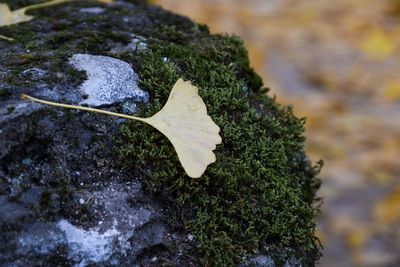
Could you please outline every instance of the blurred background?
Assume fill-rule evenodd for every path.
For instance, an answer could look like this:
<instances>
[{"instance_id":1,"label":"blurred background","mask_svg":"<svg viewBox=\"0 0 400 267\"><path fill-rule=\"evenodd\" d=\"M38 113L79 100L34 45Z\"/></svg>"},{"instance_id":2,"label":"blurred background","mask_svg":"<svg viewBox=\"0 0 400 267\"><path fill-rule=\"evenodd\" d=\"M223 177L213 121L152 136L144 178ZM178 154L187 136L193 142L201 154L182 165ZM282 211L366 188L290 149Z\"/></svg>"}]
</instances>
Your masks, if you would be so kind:
<instances>
[{"instance_id":1,"label":"blurred background","mask_svg":"<svg viewBox=\"0 0 400 267\"><path fill-rule=\"evenodd\" d=\"M319 266L400 266L400 0L338 0L332 1L312 0L153 0L154 3L208 25L213 33L224 32L242 36L249 50L251 64L262 77L266 86L271 88L269 94L277 96L280 103L293 105L297 116L307 116L307 151L314 163L321 158L326 162L321 174L323 185L318 195L324 199L322 212L319 216L317 233L325 248Z\"/></svg>"}]
</instances>

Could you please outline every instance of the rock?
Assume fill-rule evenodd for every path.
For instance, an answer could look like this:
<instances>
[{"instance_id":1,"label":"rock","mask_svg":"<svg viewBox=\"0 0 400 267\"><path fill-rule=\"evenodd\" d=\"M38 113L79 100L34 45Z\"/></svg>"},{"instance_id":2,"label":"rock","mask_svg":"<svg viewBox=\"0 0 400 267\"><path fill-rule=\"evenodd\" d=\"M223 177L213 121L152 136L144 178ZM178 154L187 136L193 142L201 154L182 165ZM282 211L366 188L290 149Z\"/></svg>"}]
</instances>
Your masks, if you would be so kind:
<instances>
[{"instance_id":1,"label":"rock","mask_svg":"<svg viewBox=\"0 0 400 267\"><path fill-rule=\"evenodd\" d=\"M267 256L258 256L248 260L248 262L244 265L243 266L263 267L275 267L275 262L271 257Z\"/></svg>"},{"instance_id":2,"label":"rock","mask_svg":"<svg viewBox=\"0 0 400 267\"><path fill-rule=\"evenodd\" d=\"M131 42L124 46L125 45L118 44L111 49L110 52L114 54L118 53L129 52L137 52L142 51L147 49L146 39L140 36L132 36Z\"/></svg>"},{"instance_id":3,"label":"rock","mask_svg":"<svg viewBox=\"0 0 400 267\"><path fill-rule=\"evenodd\" d=\"M238 266L242 264L300 266L314 265L320 254L320 247L314 236L315 229L313 200L319 184L317 166L312 166L304 151L303 123L262 91L260 79L249 66L247 53L241 41L234 37L209 34L206 26L197 24L186 18L138 1L129 0L109 4L79 1L32 12L35 17L32 21L0 28L0 34L13 37L15 42L0 41L0 228L0 261L3 266ZM210 115L220 127L224 143L216 148L217 161L209 166L204 176L194 181L186 176L169 141L156 130L147 125L103 115L40 105L19 99L22 93L48 100L77 105L87 105L111 111L147 117L158 111L166 101L172 86L180 76L197 85ZM19 7L19 2L7 0L14 10ZM33 4L41 1L30 0L21 2Z\"/></svg>"},{"instance_id":4,"label":"rock","mask_svg":"<svg viewBox=\"0 0 400 267\"><path fill-rule=\"evenodd\" d=\"M0 111L0 158L2 158L9 153L16 146L17 146L27 138L28 129L31 125L31 121L20 119L26 116L30 116L34 112L43 108L43 106L37 104L29 103L24 102L16 100L8 100L1 102Z\"/></svg>"},{"instance_id":5,"label":"rock","mask_svg":"<svg viewBox=\"0 0 400 267\"><path fill-rule=\"evenodd\" d=\"M95 14L100 14L104 12L105 10L103 8L97 7L90 7L86 8L81 8L80 11L81 12Z\"/></svg>"},{"instance_id":6,"label":"rock","mask_svg":"<svg viewBox=\"0 0 400 267\"><path fill-rule=\"evenodd\" d=\"M271 256L264 255L260 255L253 257L249 258L246 262L240 265L240 267L270 267L281 266L285 267L298 266L303 266L301 262L294 257L289 254L285 254L284 250L281 250L282 254L280 258L281 262L277 263Z\"/></svg>"},{"instance_id":7,"label":"rock","mask_svg":"<svg viewBox=\"0 0 400 267\"><path fill-rule=\"evenodd\" d=\"M114 104L128 98L134 98L139 101L148 102L148 94L140 89L137 84L138 80L138 76L127 63L114 58L102 56L97 56L86 54L74 54L69 61L76 69L86 71L88 78L80 87L85 96L86 99L80 102L80 104L87 104L91 106L98 106Z\"/></svg>"},{"instance_id":8,"label":"rock","mask_svg":"<svg viewBox=\"0 0 400 267\"><path fill-rule=\"evenodd\" d=\"M17 259L24 259L24 264L35 262L45 264L48 255L57 255L73 265L85 266L91 264L106 264L115 265L133 263L138 262L137 258L143 250L166 242L167 236L167 226L159 220L164 216L161 208L154 203L143 201L144 192L141 187L141 183L137 181L119 184L113 182L102 186L103 190L94 192L87 191L78 193L74 193L77 205L85 206L90 205L90 212L97 222L90 227L78 226L66 219L58 219L53 222L38 222L33 218L25 218L34 214L29 208L41 206L39 196L43 196L43 189L35 186L21 196L23 205L8 201L2 196L0 210L2 215L1 220L5 225L25 220L21 231L10 241L17 247L12 256L6 254L1 256ZM141 205L134 205L130 204L133 199L141 201ZM129 255L129 260L123 259Z\"/></svg>"},{"instance_id":9,"label":"rock","mask_svg":"<svg viewBox=\"0 0 400 267\"><path fill-rule=\"evenodd\" d=\"M1 196L0 203L0 215L0 221L4 223L9 222L17 222L22 221L27 217L32 215L32 212L27 208L20 204L13 202L8 201L5 196Z\"/></svg>"},{"instance_id":10,"label":"rock","mask_svg":"<svg viewBox=\"0 0 400 267\"><path fill-rule=\"evenodd\" d=\"M15 240L17 249L14 253L19 256L25 261L29 258L29 255L39 255L41 256L51 254L57 247L62 245L65 238L61 230L55 224L47 223L36 222L32 224L27 224L25 228L21 233Z\"/></svg>"},{"instance_id":11,"label":"rock","mask_svg":"<svg viewBox=\"0 0 400 267\"><path fill-rule=\"evenodd\" d=\"M41 199L42 196L45 191L46 190L42 187L38 186L32 186L25 192L23 192L19 198L19 201L27 207L32 208L34 208L34 205L38 203L40 203Z\"/></svg>"}]
</instances>

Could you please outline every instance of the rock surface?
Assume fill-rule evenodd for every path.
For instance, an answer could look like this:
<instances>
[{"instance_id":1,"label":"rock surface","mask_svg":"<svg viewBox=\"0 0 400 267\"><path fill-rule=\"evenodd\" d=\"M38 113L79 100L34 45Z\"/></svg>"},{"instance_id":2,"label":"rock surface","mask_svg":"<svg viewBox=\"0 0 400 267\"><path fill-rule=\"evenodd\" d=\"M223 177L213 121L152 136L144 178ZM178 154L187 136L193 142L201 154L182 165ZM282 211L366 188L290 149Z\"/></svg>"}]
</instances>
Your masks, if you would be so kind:
<instances>
[{"instance_id":1,"label":"rock surface","mask_svg":"<svg viewBox=\"0 0 400 267\"><path fill-rule=\"evenodd\" d=\"M1 266L85 266L89 265L114 266L142 264L155 262L162 253L157 249L174 240L173 233L164 220L168 216L156 199L143 191L141 182L136 176L116 170L109 155L112 136L121 121L113 118L105 118L77 112L54 109L17 99L18 95L23 92L54 101L84 104L95 107L102 106L121 109L132 114L137 112L137 105L146 105L149 95L138 87L138 76L129 64L110 55L75 54L64 56L60 64L64 67L56 70L52 67L56 62L50 59L20 65L18 69L9 60L13 57L33 56L21 43L11 44L2 42L0 46L1 56L0 89L2 93L0 103L0 224L3 230L1 234L0 257ZM93 15L106 12L106 7L78 7L66 7L74 13L70 18L77 17L83 21ZM133 37L128 44L114 43L112 52L133 52L138 48L145 49L144 40ZM35 51L34 56L44 57L56 55L58 48L46 48L43 53ZM44 21L39 18L23 26L44 27ZM79 83L63 83L63 79L73 80L78 77ZM121 3L122 7L135 10L135 5ZM37 32L38 35L53 36L55 32ZM144 22L146 18L133 17L134 22ZM34 38L33 42L44 42L44 38ZM67 17L62 23L70 23ZM128 40L131 32L125 32ZM59 80L50 81L52 76Z\"/></svg>"},{"instance_id":2,"label":"rock surface","mask_svg":"<svg viewBox=\"0 0 400 267\"><path fill-rule=\"evenodd\" d=\"M84 93L86 99L85 99L78 104L86 104L93 106L111 105L122 101L128 98L134 98L139 101L148 102L148 94L138 88L138 77L129 64L120 60L114 58L103 56L97 56L86 54L74 54L68 62L77 69L86 72L88 79L80 86L80 90Z\"/></svg>"},{"instance_id":3,"label":"rock surface","mask_svg":"<svg viewBox=\"0 0 400 267\"><path fill-rule=\"evenodd\" d=\"M166 225L160 222L159 218L163 215L161 209L153 203L149 203L133 206L127 201L142 200L143 193L138 182L132 183L116 184L112 182L103 186L103 191L91 192L83 190L73 196L74 204L81 208L90 206L90 210L96 218L97 225L90 227L77 226L65 219L46 223L28 220L19 234L12 240L15 250L13 254L14 259L10 259L10 264L18 258L22 265L34 262L37 264L41 261L32 259L39 256L43 257L54 254L64 257L69 262L78 266L85 266L91 264L101 264L120 265L129 262L133 263L140 253L146 248L166 243L167 236ZM2 206L4 214L10 215L10 210L14 208L14 213L8 218L3 218L6 222L13 218L17 220L26 215L30 215L25 208L33 203L39 203L44 190L35 193L31 190L21 195L20 200L24 205L20 207L13 203ZM45 265L47 263L44 259L41 264ZM29 194L36 194L33 199ZM127 262L126 257L132 259ZM60 252L61 247L65 250Z\"/></svg>"},{"instance_id":4,"label":"rock surface","mask_svg":"<svg viewBox=\"0 0 400 267\"><path fill-rule=\"evenodd\" d=\"M274 266L283 263L291 267L315 262L319 250L311 240L312 251L307 253L298 244L278 242L278 233L259 245L259 250L240 244L241 250L236 256L229 252L226 261L206 255L204 251L225 250L224 243L216 237L215 245L217 249L205 247L194 225L199 222L199 207L187 208L179 204L187 195L167 195L167 187L162 195L152 183L157 178L162 181L164 175L174 177L175 184L192 183L186 176L184 181L166 164L163 170L163 162L177 166L163 147L170 144L156 134L140 136L140 144L121 144L117 142L121 126L126 120L95 114L49 107L20 100L19 96L23 93L53 101L79 105L87 105L140 116L162 104L164 100L160 98L174 81L168 75L178 70L195 80L202 73L183 64L178 58L176 47L167 45L194 41L213 52L230 41L222 37L209 35L204 26L195 24L186 18L134 1L120 1L110 5L81 1L32 12L36 19L29 22L0 28L0 34L13 37L16 41L12 43L0 41L0 228L0 266L184 266L201 266L206 262L229 266L240 262L245 265ZM313 231L312 210L314 171L303 157L302 151L296 151L293 161L302 180L293 182L296 203L303 201L306 208L298 209L289 203L290 210L288 221L299 227L301 232ZM222 57L229 55L234 61L227 64L221 62L221 67L230 70L238 81L237 90L246 101L247 112L250 104L254 105L253 115L277 114L283 122L287 119L278 110L268 111L261 108L266 102L251 102L246 96L261 87L242 55L237 41L233 39L233 45L221 52ZM129 148L136 156L128 159L135 166L129 169L122 163L116 147ZM138 161L143 161L144 150L160 159L160 165L155 162L144 166ZM157 58L159 65L142 68L141 53L146 53L146 60ZM40 1L28 0L16 2L6 1L13 9ZM217 104L235 105L236 97L224 98ZM219 84L208 76L217 70L206 68L207 80L214 82L217 93ZM159 52L156 48L161 43L169 49L169 53ZM149 72L156 73L158 80L145 79ZM302 229L304 213L307 217L307 231ZM276 187L273 192L286 192L291 189ZM158 149L156 153L150 153L149 144ZM246 227L247 222L239 218L237 223ZM225 203L232 203L234 197L228 196ZM290 216L305 210L297 219ZM210 60L218 60L218 55L211 54ZM155 88L160 91L147 92L147 88ZM275 202L273 212L281 210ZM237 116L245 116L238 107ZM282 155L284 164L289 161ZM314 236L305 236L313 241ZM227 231L231 231L227 220ZM235 190L226 190L230 194Z\"/></svg>"}]
</instances>

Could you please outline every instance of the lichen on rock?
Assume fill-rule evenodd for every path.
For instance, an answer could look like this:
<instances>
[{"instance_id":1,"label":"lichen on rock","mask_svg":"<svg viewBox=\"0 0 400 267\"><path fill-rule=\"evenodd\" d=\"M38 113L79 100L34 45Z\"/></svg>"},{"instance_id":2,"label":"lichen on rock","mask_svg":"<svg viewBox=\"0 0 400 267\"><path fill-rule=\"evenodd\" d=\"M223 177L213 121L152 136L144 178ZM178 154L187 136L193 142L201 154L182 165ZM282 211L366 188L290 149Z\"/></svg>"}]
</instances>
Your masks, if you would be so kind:
<instances>
[{"instance_id":1,"label":"lichen on rock","mask_svg":"<svg viewBox=\"0 0 400 267\"><path fill-rule=\"evenodd\" d=\"M113 264L126 265L160 266L164 264L176 266L233 266L257 264L296 265L313 266L320 255L320 244L314 235L315 193L319 186L318 165L312 166L304 151L304 119L295 118L290 108L280 106L262 85L261 80L249 66L247 52L240 38L209 33L206 26L193 23L189 19L137 1L118 1L111 5L82 1L32 12L36 18L29 22L0 28L0 34L15 38L14 43L0 41L0 224L1 228L0 262L17 266L63 264L76 266L93 264L108 266ZM159 111L166 101L172 86L180 76L197 86L211 117L221 129L223 144L216 149L217 161L196 181L186 176L168 139L151 127L100 115L40 106L19 100L21 93L66 103L100 105L109 110L135 112L134 116L148 117ZM102 87L109 81L115 81L116 76L98 64L92 68L74 67L74 55L85 59L105 60L117 69L118 82L111 82L112 91L96 96L86 93L85 82L91 80L90 71L98 68ZM88 249L74 250L66 232L60 230L60 223L67 229L83 234L91 233L95 240L106 240L104 257L96 257ZM40 1L26 0L22 1L6 1L13 9ZM21 238L36 240L39 234L44 239L35 246L20 242ZM102 8L102 13L97 15L82 10L95 7ZM52 240L44 230L54 231L57 238Z\"/></svg>"},{"instance_id":2,"label":"lichen on rock","mask_svg":"<svg viewBox=\"0 0 400 267\"><path fill-rule=\"evenodd\" d=\"M113 104L129 98L133 98L137 101L148 102L148 94L140 89L138 86L138 76L132 69L129 64L118 59L110 57L85 54L75 54L70 58L69 63L79 70L86 72L88 79L79 87L85 96L85 98L78 104L87 104L94 107Z\"/></svg>"}]
</instances>

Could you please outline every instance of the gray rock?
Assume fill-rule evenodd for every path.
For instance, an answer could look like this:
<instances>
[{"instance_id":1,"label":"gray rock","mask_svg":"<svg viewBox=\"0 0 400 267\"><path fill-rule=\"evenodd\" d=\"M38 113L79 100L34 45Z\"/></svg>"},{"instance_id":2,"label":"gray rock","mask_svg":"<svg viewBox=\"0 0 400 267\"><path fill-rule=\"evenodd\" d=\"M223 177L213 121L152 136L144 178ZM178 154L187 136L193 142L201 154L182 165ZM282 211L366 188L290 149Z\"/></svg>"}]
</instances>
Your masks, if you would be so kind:
<instances>
[{"instance_id":1,"label":"gray rock","mask_svg":"<svg viewBox=\"0 0 400 267\"><path fill-rule=\"evenodd\" d=\"M88 78L81 86L80 89L88 98L79 103L94 106L110 105L121 101L128 98L133 98L139 101L148 102L148 94L140 89L138 86L138 77L129 64L120 60L114 58L103 56L98 56L86 54L77 54L72 56L69 62L76 68L80 70L86 71Z\"/></svg>"},{"instance_id":2,"label":"gray rock","mask_svg":"<svg viewBox=\"0 0 400 267\"><path fill-rule=\"evenodd\" d=\"M27 218L29 216L33 215L33 212L31 211L23 205L13 202L7 201L5 196L1 196L0 203L0 222L17 222Z\"/></svg>"},{"instance_id":3,"label":"gray rock","mask_svg":"<svg viewBox=\"0 0 400 267\"><path fill-rule=\"evenodd\" d=\"M129 99L123 102L121 108L122 108L122 112L125 114L131 115L136 113L137 111L137 104L136 102Z\"/></svg>"},{"instance_id":4,"label":"gray rock","mask_svg":"<svg viewBox=\"0 0 400 267\"><path fill-rule=\"evenodd\" d=\"M273 267L277 266L290 267L296 266L294 267L302 267L303 265L295 258L293 256L288 259L284 261L283 265L281 264L276 264L276 263L272 257L267 255L260 255L253 257L249 258L246 262L240 265L240 267ZM286 254L283 249L280 253L283 253L283 258L288 258Z\"/></svg>"},{"instance_id":5,"label":"gray rock","mask_svg":"<svg viewBox=\"0 0 400 267\"><path fill-rule=\"evenodd\" d=\"M275 261L269 256L261 255L256 257L255 257L248 260L246 264L242 265L242 267L246 266L257 267L275 267Z\"/></svg>"},{"instance_id":6,"label":"gray rock","mask_svg":"<svg viewBox=\"0 0 400 267\"><path fill-rule=\"evenodd\" d=\"M30 75L30 79L34 81L38 81L43 78L46 74L46 71L43 70L39 68L30 68L25 70L21 73L23 77L29 77Z\"/></svg>"},{"instance_id":7,"label":"gray rock","mask_svg":"<svg viewBox=\"0 0 400 267\"><path fill-rule=\"evenodd\" d=\"M112 242L117 238L120 233L114 228L112 228L104 232L100 232L97 228L85 230L75 226L66 220L60 220L56 225L63 234L63 236L54 242L60 242L60 240L68 246L68 256L71 261L75 261L80 265L87 265L93 263L103 262L109 259L112 254Z\"/></svg>"},{"instance_id":8,"label":"gray rock","mask_svg":"<svg viewBox=\"0 0 400 267\"><path fill-rule=\"evenodd\" d=\"M8 241L16 245L15 258L27 259L30 263L33 255L43 260L50 255L57 255L64 258L71 264L75 266L86 266L90 264L109 264L114 265L121 262L122 258L129 256L129 262L135 263L138 257L143 250L165 242L167 233L167 226L159 220L163 215L162 209L155 203L150 203L139 205L131 205L130 201L134 199L138 201L143 200L144 193L139 182L130 182L122 184L112 182L107 185L102 186L103 190L92 192L88 191L76 193L80 205L85 205L91 201L90 211L96 219L95 223L89 227L84 227L64 218L50 222L34 222L24 224L22 231ZM40 200L37 196L44 192L41 187L33 187L21 197L23 204L8 201L4 196L0 198L0 222L10 223L12 221L20 221L22 217L32 216L33 212L28 210L25 206L30 206L34 203L39 204Z\"/></svg>"},{"instance_id":9,"label":"gray rock","mask_svg":"<svg viewBox=\"0 0 400 267\"><path fill-rule=\"evenodd\" d=\"M146 39L144 37L138 36L133 36L131 42L128 44L124 46L120 44L118 44L111 49L110 52L113 54L128 52L138 52L143 51L147 49Z\"/></svg>"},{"instance_id":10,"label":"gray rock","mask_svg":"<svg viewBox=\"0 0 400 267\"><path fill-rule=\"evenodd\" d=\"M49 61L36 62L33 66L18 69L15 64L7 64L14 53L27 53L17 47L3 48L8 52L0 53L0 85L8 90L0 94L0 181L0 204L0 237L3 241L0 245L0 266L49 266L60 265L77 266L98 265L102 266L119 265L135 266L158 255L158 250L151 252L152 248L158 246L167 247L168 236L175 236L166 223L166 218L170 217L154 197L143 190L143 183L137 177L115 169L115 161L110 156L112 135L122 122L110 117L98 117L93 114L72 111L72 115L66 111L20 100L19 93L26 93L53 101L100 106L108 106L113 109L121 107L123 111L132 114L136 113L138 101L145 108L150 96L138 86L139 77L127 62L107 56L84 54L75 54L68 58L58 58L68 71L52 73L55 62ZM131 51L137 51L146 47L142 38L134 38L125 48ZM75 11L84 14L92 15L101 10L94 8ZM75 85L76 71L83 71L87 76ZM55 51L47 50L38 52L42 58ZM11 75L19 76L13 85L10 81ZM53 84L48 80L53 74L56 78ZM83 100L82 95L88 96Z\"/></svg>"},{"instance_id":11,"label":"gray rock","mask_svg":"<svg viewBox=\"0 0 400 267\"><path fill-rule=\"evenodd\" d=\"M19 201L25 205L25 206L33 208L35 205L39 204L43 194L45 190L43 187L36 186L32 186L30 189L25 192L22 193L19 199Z\"/></svg>"},{"instance_id":12,"label":"gray rock","mask_svg":"<svg viewBox=\"0 0 400 267\"><path fill-rule=\"evenodd\" d=\"M26 228L22 232L16 239L17 247L16 254L22 257L29 257L29 255L45 255L49 254L59 246L63 244L62 240L64 239L63 233L59 230L55 224L51 223L36 222L32 224L26 225Z\"/></svg>"}]
</instances>

